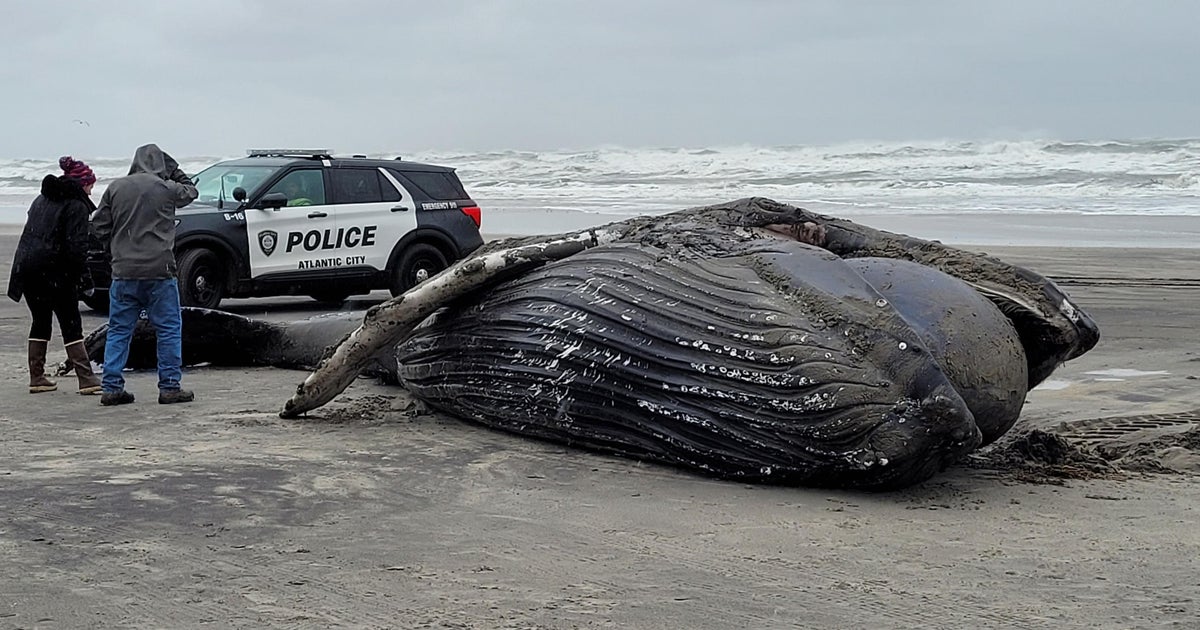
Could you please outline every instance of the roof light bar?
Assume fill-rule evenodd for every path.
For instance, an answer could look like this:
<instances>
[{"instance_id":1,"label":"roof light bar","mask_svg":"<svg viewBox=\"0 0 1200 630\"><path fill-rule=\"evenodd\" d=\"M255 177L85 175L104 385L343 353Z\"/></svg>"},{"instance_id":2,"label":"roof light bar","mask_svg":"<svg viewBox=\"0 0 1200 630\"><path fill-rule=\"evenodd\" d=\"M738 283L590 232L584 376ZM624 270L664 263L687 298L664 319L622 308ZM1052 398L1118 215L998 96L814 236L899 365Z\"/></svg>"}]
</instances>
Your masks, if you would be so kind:
<instances>
[{"instance_id":1,"label":"roof light bar","mask_svg":"<svg viewBox=\"0 0 1200 630\"><path fill-rule=\"evenodd\" d=\"M248 149L246 153L250 156L332 156L332 150L323 148L317 149L277 148L269 148L267 149Z\"/></svg>"}]
</instances>

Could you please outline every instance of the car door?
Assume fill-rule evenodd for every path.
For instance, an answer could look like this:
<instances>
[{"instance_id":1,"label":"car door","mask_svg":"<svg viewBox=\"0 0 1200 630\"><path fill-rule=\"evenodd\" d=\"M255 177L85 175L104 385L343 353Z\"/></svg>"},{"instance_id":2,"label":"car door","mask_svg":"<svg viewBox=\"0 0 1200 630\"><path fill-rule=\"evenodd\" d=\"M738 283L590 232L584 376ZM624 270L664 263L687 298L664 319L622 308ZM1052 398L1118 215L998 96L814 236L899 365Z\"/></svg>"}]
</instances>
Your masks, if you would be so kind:
<instances>
[{"instance_id":1,"label":"car door","mask_svg":"<svg viewBox=\"0 0 1200 630\"><path fill-rule=\"evenodd\" d=\"M334 206L329 202L322 168L316 166L290 170L267 190L265 194L282 193L287 196L287 204L277 209L247 209L246 214L249 242L249 256L252 278L259 279L279 274L293 275L311 269L320 269L330 266L330 259L336 256L331 239L336 239L336 214Z\"/></svg>"},{"instance_id":2,"label":"car door","mask_svg":"<svg viewBox=\"0 0 1200 630\"><path fill-rule=\"evenodd\" d=\"M402 236L416 227L415 208L411 194L379 167L335 167L329 171L337 212L337 225L343 247L340 254L347 268L370 268L378 270L386 269L393 246Z\"/></svg>"}]
</instances>

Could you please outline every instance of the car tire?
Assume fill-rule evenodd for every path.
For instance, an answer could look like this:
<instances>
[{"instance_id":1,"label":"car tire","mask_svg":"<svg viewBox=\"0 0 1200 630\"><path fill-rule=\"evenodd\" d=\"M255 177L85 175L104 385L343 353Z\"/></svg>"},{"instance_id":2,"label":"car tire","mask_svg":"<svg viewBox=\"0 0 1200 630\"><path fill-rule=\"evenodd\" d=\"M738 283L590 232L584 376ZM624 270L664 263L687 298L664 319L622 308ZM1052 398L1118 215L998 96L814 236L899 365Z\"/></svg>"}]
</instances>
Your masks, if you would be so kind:
<instances>
[{"instance_id":1,"label":"car tire","mask_svg":"<svg viewBox=\"0 0 1200 630\"><path fill-rule=\"evenodd\" d=\"M393 297L400 295L417 285L447 268L448 264L445 255L437 248L432 245L424 243L417 243L406 248L400 256L392 271L392 280L390 288L390 292Z\"/></svg>"},{"instance_id":2,"label":"car tire","mask_svg":"<svg viewBox=\"0 0 1200 630\"><path fill-rule=\"evenodd\" d=\"M225 272L219 257L211 250L204 248L195 248L184 251L180 256L178 262L180 304L184 306L216 309L223 297Z\"/></svg>"},{"instance_id":3,"label":"car tire","mask_svg":"<svg viewBox=\"0 0 1200 630\"><path fill-rule=\"evenodd\" d=\"M89 296L83 296L81 299L90 309L100 314L107 314L109 311L109 295L107 290L101 289L95 289L93 295Z\"/></svg>"}]
</instances>

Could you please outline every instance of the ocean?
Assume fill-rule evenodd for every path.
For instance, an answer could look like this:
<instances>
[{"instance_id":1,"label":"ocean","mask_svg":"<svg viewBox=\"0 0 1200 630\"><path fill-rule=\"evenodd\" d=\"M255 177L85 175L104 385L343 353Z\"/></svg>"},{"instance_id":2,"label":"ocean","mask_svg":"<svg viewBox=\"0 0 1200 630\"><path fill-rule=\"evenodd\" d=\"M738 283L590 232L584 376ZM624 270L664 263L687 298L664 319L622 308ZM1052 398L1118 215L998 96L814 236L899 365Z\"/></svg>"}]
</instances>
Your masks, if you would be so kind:
<instances>
[{"instance_id":1,"label":"ocean","mask_svg":"<svg viewBox=\"0 0 1200 630\"><path fill-rule=\"evenodd\" d=\"M1049 215L1200 216L1200 139L1162 139L1130 141L1039 141L850 143L819 146L744 146L701 148L598 148L589 150L464 152L458 151L397 152L371 155L453 166L493 227L507 217L547 211L573 213L581 224L596 224L639 214L652 214L751 196L767 197L838 216L992 215ZM57 171L56 159L0 158L0 223L19 225L45 174ZM89 162L99 179L93 198L97 200L107 182L126 173L130 157L78 157ZM183 157L179 162L188 173L235 155Z\"/></svg>"}]
</instances>

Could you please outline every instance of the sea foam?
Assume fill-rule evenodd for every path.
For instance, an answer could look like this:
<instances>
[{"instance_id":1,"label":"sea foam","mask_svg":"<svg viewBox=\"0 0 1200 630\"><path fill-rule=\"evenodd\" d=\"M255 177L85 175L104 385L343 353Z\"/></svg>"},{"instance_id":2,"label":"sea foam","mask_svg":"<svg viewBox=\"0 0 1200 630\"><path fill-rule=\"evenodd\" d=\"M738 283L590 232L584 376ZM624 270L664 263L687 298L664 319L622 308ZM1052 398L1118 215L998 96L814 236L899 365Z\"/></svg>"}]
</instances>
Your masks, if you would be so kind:
<instances>
[{"instance_id":1,"label":"sea foam","mask_svg":"<svg viewBox=\"0 0 1200 630\"><path fill-rule=\"evenodd\" d=\"M761 196L852 217L856 214L895 214L1058 213L1189 216L1200 215L1200 139L1074 142L1040 141L861 143L815 146L742 146L703 148L631 148L611 147L570 151L435 151L376 154L371 157L394 157L455 167L472 197L490 210L573 210L621 216L663 212L688 206L721 202L748 196ZM0 158L0 222L20 222L45 173L57 172L56 159ZM96 199L108 181L127 173L129 158L78 158L86 159L98 175ZM211 156L181 158L183 170L193 173L223 158Z\"/></svg>"}]
</instances>

